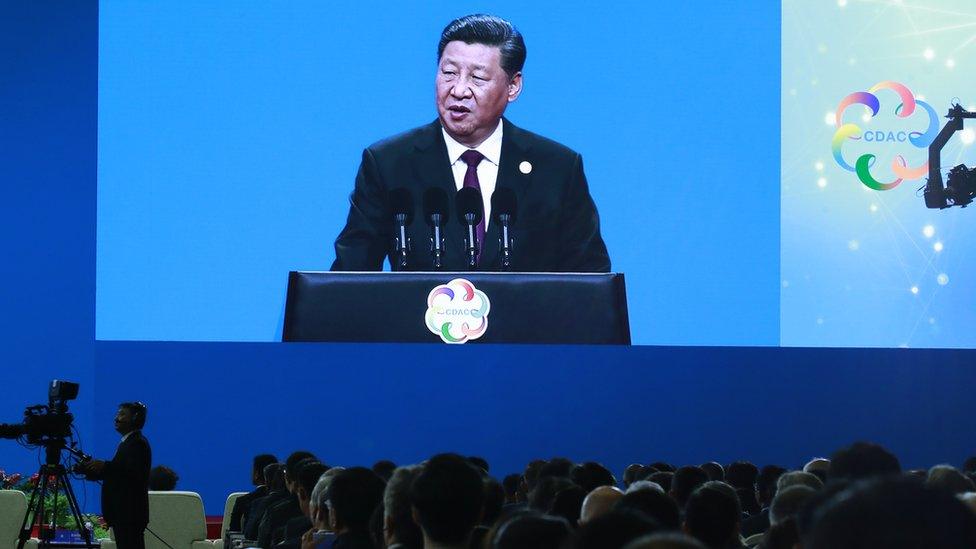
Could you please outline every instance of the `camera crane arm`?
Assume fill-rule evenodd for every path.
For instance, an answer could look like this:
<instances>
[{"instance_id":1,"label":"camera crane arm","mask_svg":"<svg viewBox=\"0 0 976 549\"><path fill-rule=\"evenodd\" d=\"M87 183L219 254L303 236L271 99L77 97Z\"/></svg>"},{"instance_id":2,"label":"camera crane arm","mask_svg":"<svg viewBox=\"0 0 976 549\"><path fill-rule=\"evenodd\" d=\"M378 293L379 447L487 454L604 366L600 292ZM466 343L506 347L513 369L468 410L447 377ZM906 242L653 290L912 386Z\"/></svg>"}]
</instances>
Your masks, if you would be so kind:
<instances>
[{"instance_id":1,"label":"camera crane arm","mask_svg":"<svg viewBox=\"0 0 976 549\"><path fill-rule=\"evenodd\" d=\"M961 105L957 104L952 106L946 116L949 120L929 147L928 154L929 176L925 186L924 195L926 207L942 209L949 207L948 198L941 174L941 151L953 134L963 129L963 121L967 118L976 118L976 112L967 111Z\"/></svg>"}]
</instances>

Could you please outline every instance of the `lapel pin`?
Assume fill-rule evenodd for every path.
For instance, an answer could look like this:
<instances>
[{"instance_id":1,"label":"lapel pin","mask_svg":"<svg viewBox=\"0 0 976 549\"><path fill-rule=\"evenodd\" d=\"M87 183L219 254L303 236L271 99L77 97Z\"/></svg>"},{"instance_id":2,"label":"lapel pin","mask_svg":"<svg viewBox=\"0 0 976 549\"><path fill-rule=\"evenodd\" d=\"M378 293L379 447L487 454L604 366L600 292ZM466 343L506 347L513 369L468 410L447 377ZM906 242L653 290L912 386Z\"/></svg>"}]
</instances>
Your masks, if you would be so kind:
<instances>
[{"instance_id":1,"label":"lapel pin","mask_svg":"<svg viewBox=\"0 0 976 549\"><path fill-rule=\"evenodd\" d=\"M532 165L530 162L526 161L522 161L519 165L519 171L523 174L527 174L531 173L532 169Z\"/></svg>"}]
</instances>

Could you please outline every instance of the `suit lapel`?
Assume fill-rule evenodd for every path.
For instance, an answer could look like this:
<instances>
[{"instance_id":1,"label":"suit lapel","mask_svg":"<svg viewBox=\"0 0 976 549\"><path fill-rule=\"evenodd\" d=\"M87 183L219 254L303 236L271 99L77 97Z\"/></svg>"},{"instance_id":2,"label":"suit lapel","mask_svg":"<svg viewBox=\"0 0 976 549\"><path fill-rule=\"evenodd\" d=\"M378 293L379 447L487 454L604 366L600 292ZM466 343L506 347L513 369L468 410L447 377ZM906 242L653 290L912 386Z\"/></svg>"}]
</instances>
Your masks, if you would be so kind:
<instances>
[{"instance_id":1,"label":"suit lapel","mask_svg":"<svg viewBox=\"0 0 976 549\"><path fill-rule=\"evenodd\" d=\"M515 193L520 215L522 207L524 194L532 179L532 173L524 174L519 167L522 162L529 162L529 145L524 138L522 131L503 117L503 133L501 154L496 189L503 186L512 189ZM501 267L499 255L499 241L501 237L501 231L497 222L493 219L489 225L485 238L485 244L481 261L482 270L498 271Z\"/></svg>"},{"instance_id":2,"label":"suit lapel","mask_svg":"<svg viewBox=\"0 0 976 549\"><path fill-rule=\"evenodd\" d=\"M423 193L430 187L438 187L447 192L449 219L444 229L446 244L444 265L446 269L451 269L454 262L463 257L462 253L464 233L456 217L454 201L457 191L451 166L439 121L435 121L426 127L415 143L416 153L412 163L414 172L414 178L418 185L417 196L418 211L422 210ZM424 239L422 246L426 249L428 242Z\"/></svg>"}]
</instances>

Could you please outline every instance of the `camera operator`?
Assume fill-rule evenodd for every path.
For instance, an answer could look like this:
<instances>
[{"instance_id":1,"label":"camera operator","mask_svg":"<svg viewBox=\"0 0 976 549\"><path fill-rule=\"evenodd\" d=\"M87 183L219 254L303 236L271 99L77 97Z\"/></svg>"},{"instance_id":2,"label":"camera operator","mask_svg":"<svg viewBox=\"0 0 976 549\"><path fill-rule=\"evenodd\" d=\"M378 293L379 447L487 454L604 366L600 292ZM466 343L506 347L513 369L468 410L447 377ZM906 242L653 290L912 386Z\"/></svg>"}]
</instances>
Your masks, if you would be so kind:
<instances>
[{"instance_id":1,"label":"camera operator","mask_svg":"<svg viewBox=\"0 0 976 549\"><path fill-rule=\"evenodd\" d=\"M109 461L93 460L78 464L77 470L93 480L103 480L102 493L102 510L106 523L112 527L118 549L145 549L144 532L149 520L148 499L148 479L151 466L151 451L149 443L139 430L145 425L147 408L144 404L137 402L126 402L120 404L114 420L115 429L123 436L114 457Z\"/></svg>"}]
</instances>

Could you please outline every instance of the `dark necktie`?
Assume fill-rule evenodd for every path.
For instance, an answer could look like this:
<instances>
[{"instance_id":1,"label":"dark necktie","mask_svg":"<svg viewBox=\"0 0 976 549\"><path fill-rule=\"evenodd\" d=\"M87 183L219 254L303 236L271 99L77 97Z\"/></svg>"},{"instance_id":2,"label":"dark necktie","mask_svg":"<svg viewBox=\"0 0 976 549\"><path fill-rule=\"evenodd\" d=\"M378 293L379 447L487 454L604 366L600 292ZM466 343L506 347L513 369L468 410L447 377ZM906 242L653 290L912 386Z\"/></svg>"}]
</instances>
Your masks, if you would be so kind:
<instances>
[{"instance_id":1,"label":"dark necktie","mask_svg":"<svg viewBox=\"0 0 976 549\"><path fill-rule=\"evenodd\" d=\"M472 149L464 152L460 157L467 165L467 169L464 177L463 184L464 188L473 188L481 192L480 182L478 178L477 169L478 164L486 157L478 151ZM483 216L481 221L476 227L475 231L478 242L477 259L480 263L480 256L484 246L484 240L486 223Z\"/></svg>"}]
</instances>

